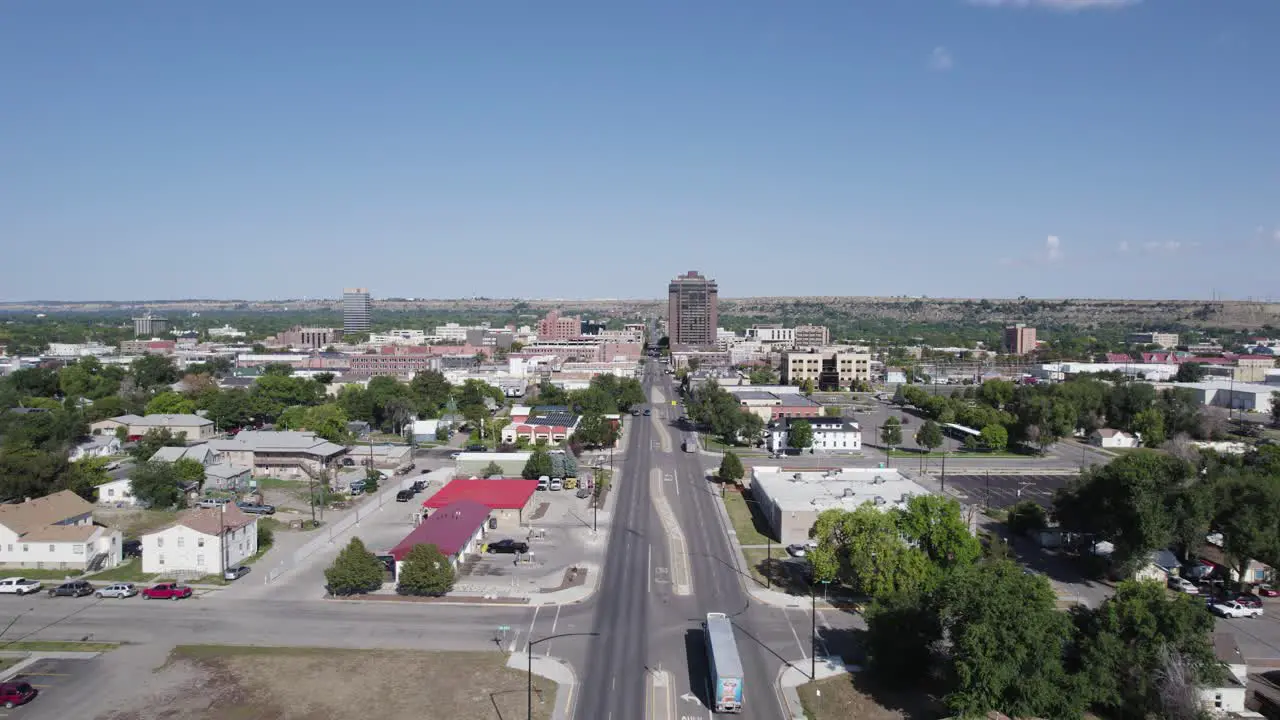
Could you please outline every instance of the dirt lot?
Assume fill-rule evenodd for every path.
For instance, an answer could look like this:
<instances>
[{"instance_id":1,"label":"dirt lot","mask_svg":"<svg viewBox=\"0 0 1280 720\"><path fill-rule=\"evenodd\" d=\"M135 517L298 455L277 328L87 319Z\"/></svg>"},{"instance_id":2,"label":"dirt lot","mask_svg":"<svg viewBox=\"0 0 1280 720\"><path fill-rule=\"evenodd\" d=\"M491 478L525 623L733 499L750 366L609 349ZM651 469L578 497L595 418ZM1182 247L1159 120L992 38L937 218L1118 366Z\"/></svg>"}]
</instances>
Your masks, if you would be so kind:
<instances>
[{"instance_id":1,"label":"dirt lot","mask_svg":"<svg viewBox=\"0 0 1280 720\"><path fill-rule=\"evenodd\" d=\"M177 518L177 512L136 508L126 508L104 507L99 506L94 509L95 518L106 525L121 529L125 539L137 539L144 533L155 530L171 523Z\"/></svg>"},{"instance_id":2,"label":"dirt lot","mask_svg":"<svg viewBox=\"0 0 1280 720\"><path fill-rule=\"evenodd\" d=\"M505 667L505 655L488 653L337 650L324 648L269 648L226 646L178 646L155 677L162 689L151 696L134 698L130 707L111 710L97 720L332 720L375 715L382 720L405 720L435 717L463 720L512 720L525 717L526 674ZM556 683L534 676L534 717L549 720L554 702Z\"/></svg>"},{"instance_id":3,"label":"dirt lot","mask_svg":"<svg viewBox=\"0 0 1280 720\"><path fill-rule=\"evenodd\" d=\"M837 676L800 686L798 691L806 713L811 720L843 720L855 718L859 720L931 720L948 716L945 709L925 692L884 693L871 686L869 678L863 672Z\"/></svg>"}]
</instances>

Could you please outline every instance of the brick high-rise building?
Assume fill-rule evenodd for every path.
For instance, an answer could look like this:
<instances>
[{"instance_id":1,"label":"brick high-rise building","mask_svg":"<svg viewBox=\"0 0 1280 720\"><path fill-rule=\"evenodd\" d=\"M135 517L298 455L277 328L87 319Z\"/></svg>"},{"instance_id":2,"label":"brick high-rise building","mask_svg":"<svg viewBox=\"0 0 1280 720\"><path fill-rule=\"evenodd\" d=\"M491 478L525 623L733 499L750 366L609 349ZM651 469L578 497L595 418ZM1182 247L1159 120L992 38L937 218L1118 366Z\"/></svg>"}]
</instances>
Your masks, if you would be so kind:
<instances>
[{"instance_id":1,"label":"brick high-rise building","mask_svg":"<svg viewBox=\"0 0 1280 720\"><path fill-rule=\"evenodd\" d=\"M582 319L578 316L561 316L558 311L551 311L542 319L538 321L537 336L540 341L547 340L555 341L576 339L582 336Z\"/></svg>"},{"instance_id":2,"label":"brick high-rise building","mask_svg":"<svg viewBox=\"0 0 1280 720\"><path fill-rule=\"evenodd\" d=\"M1019 323L1014 325L1006 326L1004 336L1004 343L1006 351L1011 354L1024 355L1032 352L1037 348L1036 331L1035 327L1028 327L1024 324Z\"/></svg>"},{"instance_id":3,"label":"brick high-rise building","mask_svg":"<svg viewBox=\"0 0 1280 720\"><path fill-rule=\"evenodd\" d=\"M361 333L369 331L371 324L372 301L369 290L365 288L350 288L344 290L342 302L343 312L343 332L348 333Z\"/></svg>"},{"instance_id":4,"label":"brick high-rise building","mask_svg":"<svg viewBox=\"0 0 1280 720\"><path fill-rule=\"evenodd\" d=\"M717 340L716 332L718 323L718 287L716 281L707 278L694 271L690 271L669 282L668 333L671 346L714 347Z\"/></svg>"}]
</instances>

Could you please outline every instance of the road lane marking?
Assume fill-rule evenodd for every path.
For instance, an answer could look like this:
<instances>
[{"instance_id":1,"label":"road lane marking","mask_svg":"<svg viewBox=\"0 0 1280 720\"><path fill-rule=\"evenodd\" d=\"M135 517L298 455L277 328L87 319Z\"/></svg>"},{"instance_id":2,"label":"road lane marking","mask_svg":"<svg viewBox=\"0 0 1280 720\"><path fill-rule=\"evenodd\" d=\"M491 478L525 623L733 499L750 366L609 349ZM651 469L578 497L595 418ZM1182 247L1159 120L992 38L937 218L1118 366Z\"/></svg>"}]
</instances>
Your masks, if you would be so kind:
<instances>
[{"instance_id":1,"label":"road lane marking","mask_svg":"<svg viewBox=\"0 0 1280 720\"><path fill-rule=\"evenodd\" d=\"M553 636L555 634L558 622L558 618L563 605L557 605L551 630L549 636ZM554 641L548 641L547 646L546 654L549 658L551 655L551 646Z\"/></svg>"},{"instance_id":2,"label":"road lane marking","mask_svg":"<svg viewBox=\"0 0 1280 720\"><path fill-rule=\"evenodd\" d=\"M649 545L647 557L646 576L646 592L651 594L652 578L652 545Z\"/></svg>"},{"instance_id":3,"label":"road lane marking","mask_svg":"<svg viewBox=\"0 0 1280 720\"><path fill-rule=\"evenodd\" d=\"M531 652L530 646L528 643L532 641L534 628L539 611L541 606L535 607L535 609L530 624L526 642L525 654Z\"/></svg>"},{"instance_id":4,"label":"road lane marking","mask_svg":"<svg viewBox=\"0 0 1280 720\"><path fill-rule=\"evenodd\" d=\"M802 655L802 659L807 659L808 655L805 647L801 641L793 623L790 618L790 613L787 609L783 611L788 623L788 626L791 631L799 649L801 650Z\"/></svg>"}]
</instances>

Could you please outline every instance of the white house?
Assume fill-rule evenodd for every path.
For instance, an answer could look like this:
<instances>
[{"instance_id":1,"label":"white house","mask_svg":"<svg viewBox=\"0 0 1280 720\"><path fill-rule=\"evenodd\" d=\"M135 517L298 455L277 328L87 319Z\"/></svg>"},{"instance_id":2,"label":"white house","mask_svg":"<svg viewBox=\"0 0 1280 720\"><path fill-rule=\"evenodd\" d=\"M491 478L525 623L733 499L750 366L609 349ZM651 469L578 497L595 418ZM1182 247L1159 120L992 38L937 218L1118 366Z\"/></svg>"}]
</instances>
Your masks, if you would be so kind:
<instances>
[{"instance_id":1,"label":"white house","mask_svg":"<svg viewBox=\"0 0 1280 720\"><path fill-rule=\"evenodd\" d=\"M209 508L185 511L173 524L142 536L142 572L182 575L193 577L221 573L224 568L236 565L257 552L257 516L246 514L233 504L228 504L222 509Z\"/></svg>"},{"instance_id":2,"label":"white house","mask_svg":"<svg viewBox=\"0 0 1280 720\"><path fill-rule=\"evenodd\" d=\"M1213 637L1215 655L1216 659L1224 664L1228 671L1224 680L1220 685L1199 688L1200 698L1205 707L1212 715L1223 716L1232 713L1242 713L1246 711L1246 689L1248 674L1247 664L1240 651L1233 635L1226 632L1216 632Z\"/></svg>"},{"instance_id":3,"label":"white house","mask_svg":"<svg viewBox=\"0 0 1280 720\"><path fill-rule=\"evenodd\" d=\"M858 423L847 421L841 418L814 417L810 418L784 418L771 424L767 432L767 447L772 453L793 449L789 442L790 429L798 422L806 422L810 424L813 438L812 445L814 452L853 452L861 450L861 431Z\"/></svg>"},{"instance_id":4,"label":"white house","mask_svg":"<svg viewBox=\"0 0 1280 720\"><path fill-rule=\"evenodd\" d=\"M76 461L91 458L107 457L121 453L121 441L114 436L106 435L94 436L72 448L69 457L70 461Z\"/></svg>"},{"instance_id":5,"label":"white house","mask_svg":"<svg viewBox=\"0 0 1280 720\"><path fill-rule=\"evenodd\" d=\"M181 459L193 459L207 467L220 461L220 454L207 443L197 445L185 447L170 446L160 448L150 458L150 462L175 462Z\"/></svg>"},{"instance_id":6,"label":"white house","mask_svg":"<svg viewBox=\"0 0 1280 720\"><path fill-rule=\"evenodd\" d=\"M122 478L98 485L95 489L97 493L97 503L119 507L133 507L138 505L137 501L132 492L131 480L127 478Z\"/></svg>"},{"instance_id":7,"label":"white house","mask_svg":"<svg viewBox=\"0 0 1280 720\"><path fill-rule=\"evenodd\" d=\"M102 569L117 566L122 559L122 537L120 531L94 524L91 505L72 492L64 490L54 494L16 504L0 505L0 564L25 568L64 570Z\"/></svg>"},{"instance_id":8,"label":"white house","mask_svg":"<svg viewBox=\"0 0 1280 720\"><path fill-rule=\"evenodd\" d=\"M1090 444L1096 447L1107 448L1136 448L1139 444L1139 438L1135 435L1119 430L1108 428L1102 428L1094 431L1089 437Z\"/></svg>"}]
</instances>

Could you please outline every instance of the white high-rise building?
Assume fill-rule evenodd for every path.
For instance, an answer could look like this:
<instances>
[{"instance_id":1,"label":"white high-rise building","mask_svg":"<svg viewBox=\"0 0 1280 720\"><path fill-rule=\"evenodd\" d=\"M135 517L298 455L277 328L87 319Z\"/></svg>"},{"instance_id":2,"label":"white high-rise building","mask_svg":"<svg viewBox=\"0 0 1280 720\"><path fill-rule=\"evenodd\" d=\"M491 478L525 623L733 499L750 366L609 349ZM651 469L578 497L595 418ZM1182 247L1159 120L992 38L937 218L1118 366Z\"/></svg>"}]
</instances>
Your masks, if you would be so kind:
<instances>
[{"instance_id":1,"label":"white high-rise building","mask_svg":"<svg viewBox=\"0 0 1280 720\"><path fill-rule=\"evenodd\" d=\"M358 333L367 332L371 326L371 317L372 305L371 296L367 288L350 288L344 290L343 299L343 333Z\"/></svg>"}]
</instances>

